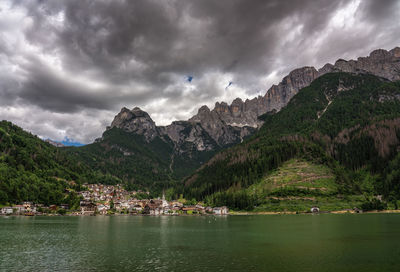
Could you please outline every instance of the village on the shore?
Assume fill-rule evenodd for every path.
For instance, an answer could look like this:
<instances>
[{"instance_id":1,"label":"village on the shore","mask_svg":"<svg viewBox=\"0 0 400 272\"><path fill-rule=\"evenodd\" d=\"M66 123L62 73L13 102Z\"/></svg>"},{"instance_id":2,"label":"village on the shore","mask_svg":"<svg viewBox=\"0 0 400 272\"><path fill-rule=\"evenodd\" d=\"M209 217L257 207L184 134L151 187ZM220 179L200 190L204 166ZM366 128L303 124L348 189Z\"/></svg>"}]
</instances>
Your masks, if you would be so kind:
<instances>
[{"instance_id":1,"label":"village on the shore","mask_svg":"<svg viewBox=\"0 0 400 272\"><path fill-rule=\"evenodd\" d=\"M85 190L77 192L80 198L79 209L70 209L69 204L52 205L46 206L27 201L17 205L7 206L0 208L0 215L26 215L26 216L59 214L64 215L107 215L118 214L141 215L204 215L208 214L221 215L225 215L229 213L228 208L224 206L222 207L215 207L205 206L200 203L188 205L182 201L175 200L170 202L166 200L164 194L162 198L152 199L138 199L135 195L149 195L149 192L135 191L128 191L124 189L122 185L85 184L84 185Z\"/></svg>"}]
</instances>

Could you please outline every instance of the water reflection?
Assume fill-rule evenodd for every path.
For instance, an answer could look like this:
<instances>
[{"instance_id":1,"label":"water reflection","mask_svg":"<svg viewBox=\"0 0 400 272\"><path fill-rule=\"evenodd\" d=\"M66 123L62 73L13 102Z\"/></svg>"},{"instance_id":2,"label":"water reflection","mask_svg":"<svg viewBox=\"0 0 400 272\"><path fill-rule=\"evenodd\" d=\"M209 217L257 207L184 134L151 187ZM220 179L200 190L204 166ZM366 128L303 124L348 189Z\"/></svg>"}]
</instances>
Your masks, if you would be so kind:
<instances>
[{"instance_id":1,"label":"water reflection","mask_svg":"<svg viewBox=\"0 0 400 272\"><path fill-rule=\"evenodd\" d=\"M306 271L312 270L325 271L399 271L400 265L396 261L400 255L400 248L397 242L400 238L398 228L400 217L396 215L340 215L294 216L226 216L178 217L124 216L68 217L20 217L0 218L0 271L55 271L113 271L117 270L140 271L261 271L269 270Z\"/></svg>"}]
</instances>

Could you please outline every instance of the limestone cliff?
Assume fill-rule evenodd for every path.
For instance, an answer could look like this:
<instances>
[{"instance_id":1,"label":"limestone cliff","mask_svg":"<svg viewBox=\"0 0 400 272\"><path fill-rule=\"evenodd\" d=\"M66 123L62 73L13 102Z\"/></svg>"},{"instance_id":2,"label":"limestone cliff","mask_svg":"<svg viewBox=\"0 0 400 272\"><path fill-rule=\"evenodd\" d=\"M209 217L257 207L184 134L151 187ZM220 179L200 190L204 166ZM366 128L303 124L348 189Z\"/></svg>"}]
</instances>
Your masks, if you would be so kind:
<instances>
[{"instance_id":1,"label":"limestone cliff","mask_svg":"<svg viewBox=\"0 0 400 272\"><path fill-rule=\"evenodd\" d=\"M351 60L347 61L342 59L337 60L334 65L328 64L319 70L319 74L322 75L328 72L336 72L338 71L354 73L361 73L372 74L393 81L400 80L400 47L397 47L389 51L382 49L375 50L367 57L361 57L356 60Z\"/></svg>"},{"instance_id":2,"label":"limestone cliff","mask_svg":"<svg viewBox=\"0 0 400 272\"><path fill-rule=\"evenodd\" d=\"M147 141L153 140L156 136L160 136L159 128L155 124L155 123L148 114L148 113L141 110L140 108L136 107L134 109L130 110L124 107L117 116L115 116L110 128L117 127L126 131L141 135L143 135Z\"/></svg>"},{"instance_id":3,"label":"limestone cliff","mask_svg":"<svg viewBox=\"0 0 400 272\"><path fill-rule=\"evenodd\" d=\"M126 108L122 108L119 114L115 116L113 121L108 129L116 127L128 132L143 136L148 143L158 137L165 139L165 135L174 143L176 151L181 153L187 151L189 144L190 148L199 151L208 151L215 150L220 147L240 142L245 137L254 132L254 128L245 126L239 127L231 126L222 121L216 113L212 112L205 106L199 110L198 119L191 119L187 121L176 121L167 126L156 126L154 122L148 114L137 107L131 110Z\"/></svg>"}]
</instances>

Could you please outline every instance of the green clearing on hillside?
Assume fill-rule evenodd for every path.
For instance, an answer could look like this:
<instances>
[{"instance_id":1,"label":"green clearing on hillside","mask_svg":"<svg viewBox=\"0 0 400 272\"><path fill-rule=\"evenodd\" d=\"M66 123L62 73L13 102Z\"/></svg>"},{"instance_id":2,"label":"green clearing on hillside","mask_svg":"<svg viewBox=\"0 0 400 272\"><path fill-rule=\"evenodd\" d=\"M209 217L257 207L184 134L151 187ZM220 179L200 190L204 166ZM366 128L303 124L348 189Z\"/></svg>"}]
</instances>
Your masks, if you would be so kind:
<instances>
[{"instance_id":1,"label":"green clearing on hillside","mask_svg":"<svg viewBox=\"0 0 400 272\"><path fill-rule=\"evenodd\" d=\"M312 206L318 206L323 211L327 211L349 209L360 206L364 199L362 195L352 196L347 195L345 196L338 195L337 186L334 175L331 170L327 166L310 162L300 159L295 158L286 162L280 167L269 174L258 183L252 185L246 190L248 194L256 198L260 204L253 211L295 211L304 212L309 211Z\"/></svg>"},{"instance_id":2,"label":"green clearing on hillside","mask_svg":"<svg viewBox=\"0 0 400 272\"><path fill-rule=\"evenodd\" d=\"M282 166L268 175L260 182L249 187L248 191L258 194L268 192L272 193L277 192L283 189L299 189L318 190L325 193L332 193L337 191L337 186L334 180L335 178L331 170L327 166L314 164L300 159L291 159L283 164Z\"/></svg>"}]
</instances>

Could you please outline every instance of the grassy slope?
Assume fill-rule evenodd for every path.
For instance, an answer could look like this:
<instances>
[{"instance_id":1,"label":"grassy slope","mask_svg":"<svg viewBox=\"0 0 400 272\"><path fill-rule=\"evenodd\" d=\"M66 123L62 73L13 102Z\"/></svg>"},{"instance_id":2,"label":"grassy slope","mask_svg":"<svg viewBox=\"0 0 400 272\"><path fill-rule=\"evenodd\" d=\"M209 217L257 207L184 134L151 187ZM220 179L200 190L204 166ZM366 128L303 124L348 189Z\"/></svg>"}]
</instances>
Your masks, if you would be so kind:
<instances>
[{"instance_id":1,"label":"grassy slope","mask_svg":"<svg viewBox=\"0 0 400 272\"><path fill-rule=\"evenodd\" d=\"M288 161L268 175L260 182L249 187L249 191L253 190L258 193L265 191L273 192L282 188L297 188L313 190L320 190L328 193L337 191L337 186L334 180L335 178L331 170L324 165L320 165L300 159L295 158Z\"/></svg>"},{"instance_id":2,"label":"grassy slope","mask_svg":"<svg viewBox=\"0 0 400 272\"><path fill-rule=\"evenodd\" d=\"M247 189L248 193L257 197L263 203L254 210L257 211L308 211L311 206L317 206L324 210L335 210L350 209L361 204L364 198L360 196L346 196L346 198L337 198L337 185L335 181L335 176L331 169L325 165L317 164L300 159L295 158L286 162L280 167L264 177L259 183L254 184ZM294 195L288 195L291 191Z\"/></svg>"}]
</instances>

